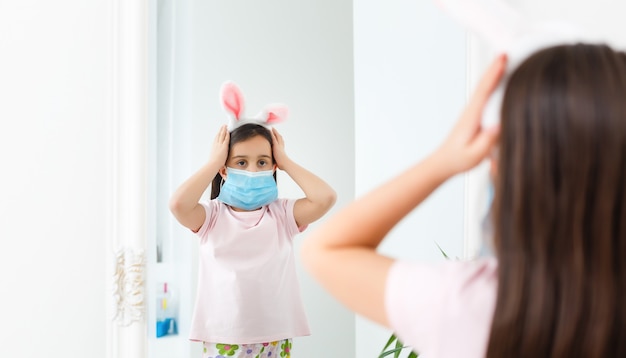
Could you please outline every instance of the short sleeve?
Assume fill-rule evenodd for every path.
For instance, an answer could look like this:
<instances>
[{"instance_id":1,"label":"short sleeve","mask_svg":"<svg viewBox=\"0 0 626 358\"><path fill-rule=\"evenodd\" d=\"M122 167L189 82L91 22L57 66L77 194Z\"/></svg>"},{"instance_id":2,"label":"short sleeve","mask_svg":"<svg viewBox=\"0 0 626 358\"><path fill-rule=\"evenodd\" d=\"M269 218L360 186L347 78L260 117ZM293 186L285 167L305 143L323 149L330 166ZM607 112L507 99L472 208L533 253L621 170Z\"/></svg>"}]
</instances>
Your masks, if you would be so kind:
<instances>
[{"instance_id":1,"label":"short sleeve","mask_svg":"<svg viewBox=\"0 0 626 358\"><path fill-rule=\"evenodd\" d=\"M437 264L418 263L405 261L397 261L391 266L387 278L385 290L385 308L389 324L403 343L412 347L423 357L482 357L485 351L491 325L497 287L496 262L492 259L488 260L465 262L448 262Z\"/></svg>"},{"instance_id":2,"label":"short sleeve","mask_svg":"<svg viewBox=\"0 0 626 358\"><path fill-rule=\"evenodd\" d=\"M208 232L211 230L215 223L217 216L219 212L219 202L216 200L212 200L208 201L203 201L199 203L204 207L206 213L204 222L196 234L202 241L206 240L208 236Z\"/></svg>"},{"instance_id":3,"label":"short sleeve","mask_svg":"<svg viewBox=\"0 0 626 358\"><path fill-rule=\"evenodd\" d=\"M295 203L297 199L277 199L269 205L269 209L275 217L279 224L285 229L287 236L291 238L293 237L305 229L307 227L299 228L297 225L294 214L294 209Z\"/></svg>"}]
</instances>

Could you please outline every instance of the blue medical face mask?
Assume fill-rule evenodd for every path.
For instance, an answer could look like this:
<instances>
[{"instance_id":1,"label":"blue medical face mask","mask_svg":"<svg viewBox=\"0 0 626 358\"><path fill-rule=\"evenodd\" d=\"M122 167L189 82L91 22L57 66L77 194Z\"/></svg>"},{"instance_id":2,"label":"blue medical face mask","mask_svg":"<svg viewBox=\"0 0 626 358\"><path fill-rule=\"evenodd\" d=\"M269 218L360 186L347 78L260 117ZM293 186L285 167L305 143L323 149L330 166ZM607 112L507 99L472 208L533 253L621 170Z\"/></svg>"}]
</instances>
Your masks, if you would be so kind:
<instances>
[{"instance_id":1,"label":"blue medical face mask","mask_svg":"<svg viewBox=\"0 0 626 358\"><path fill-rule=\"evenodd\" d=\"M254 210L268 204L277 199L278 195L277 186L273 176L273 171L252 172L226 167L227 177L220 190L220 193L217 199L233 207L246 210Z\"/></svg>"}]
</instances>

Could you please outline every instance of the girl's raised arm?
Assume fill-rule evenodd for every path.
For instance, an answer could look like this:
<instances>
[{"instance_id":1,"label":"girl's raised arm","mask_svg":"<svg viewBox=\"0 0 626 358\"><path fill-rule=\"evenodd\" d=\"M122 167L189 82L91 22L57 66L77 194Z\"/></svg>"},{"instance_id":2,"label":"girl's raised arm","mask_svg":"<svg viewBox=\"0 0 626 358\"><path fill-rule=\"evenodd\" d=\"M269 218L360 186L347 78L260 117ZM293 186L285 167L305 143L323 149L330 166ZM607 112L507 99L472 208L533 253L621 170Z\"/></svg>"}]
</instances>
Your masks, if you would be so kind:
<instances>
[{"instance_id":1,"label":"girl's raised arm","mask_svg":"<svg viewBox=\"0 0 626 358\"><path fill-rule=\"evenodd\" d=\"M204 208L199 203L200 198L204 192L209 186L221 167L223 167L227 159L230 136L225 124L220 129L214 141L212 151L212 155L208 162L204 165L194 174L181 185L173 194L170 199L169 206L171 211L178 221L184 226L195 232L199 230L205 220L206 213Z\"/></svg>"},{"instance_id":2,"label":"girl's raised arm","mask_svg":"<svg viewBox=\"0 0 626 358\"><path fill-rule=\"evenodd\" d=\"M284 148L284 140L277 130L273 128L272 131L274 158L279 169L285 171L305 193L305 197L297 200L294 207L294 216L299 227L305 226L317 220L325 214L334 204L336 200L336 193L327 183L317 176L293 161L287 157Z\"/></svg>"}]
</instances>

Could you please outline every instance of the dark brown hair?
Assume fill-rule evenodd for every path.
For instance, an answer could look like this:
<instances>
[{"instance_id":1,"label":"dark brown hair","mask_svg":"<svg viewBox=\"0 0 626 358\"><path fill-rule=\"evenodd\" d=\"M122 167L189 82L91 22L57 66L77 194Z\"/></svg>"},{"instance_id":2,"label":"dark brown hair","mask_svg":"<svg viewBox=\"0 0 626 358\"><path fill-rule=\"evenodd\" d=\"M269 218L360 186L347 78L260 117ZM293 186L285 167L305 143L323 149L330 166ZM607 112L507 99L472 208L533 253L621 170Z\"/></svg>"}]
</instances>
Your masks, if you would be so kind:
<instances>
[{"instance_id":1,"label":"dark brown hair","mask_svg":"<svg viewBox=\"0 0 626 358\"><path fill-rule=\"evenodd\" d=\"M626 357L626 56L604 45L577 44L552 47L538 52L522 63L509 78L502 105L502 122L494 204L494 244L499 263L497 300L487 352L487 357Z\"/></svg>"},{"instance_id":2,"label":"dark brown hair","mask_svg":"<svg viewBox=\"0 0 626 358\"><path fill-rule=\"evenodd\" d=\"M233 130L230 134L230 138L228 156L229 157L232 148L234 144L245 141L249 139L260 135L267 139L270 144L270 148L273 148L273 142L271 132L266 128L261 125L252 123L247 123ZM211 194L210 199L213 199L219 196L222 180L220 173L218 172L212 181L211 188ZM272 163L274 163L273 152L272 154ZM276 180L276 173L274 173L274 180Z\"/></svg>"}]
</instances>

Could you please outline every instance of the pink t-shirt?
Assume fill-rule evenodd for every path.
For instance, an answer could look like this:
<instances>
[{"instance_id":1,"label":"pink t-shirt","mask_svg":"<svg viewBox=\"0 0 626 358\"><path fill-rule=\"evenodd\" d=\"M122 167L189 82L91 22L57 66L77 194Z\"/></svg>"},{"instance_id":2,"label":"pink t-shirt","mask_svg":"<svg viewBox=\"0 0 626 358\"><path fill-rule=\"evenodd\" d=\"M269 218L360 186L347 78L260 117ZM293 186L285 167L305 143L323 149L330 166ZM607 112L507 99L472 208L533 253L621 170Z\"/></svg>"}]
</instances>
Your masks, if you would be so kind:
<instances>
[{"instance_id":1,"label":"pink t-shirt","mask_svg":"<svg viewBox=\"0 0 626 358\"><path fill-rule=\"evenodd\" d=\"M239 344L262 343L301 336L309 335L310 331L300 295L299 285L296 273L292 238L300 232L293 214L295 200L279 199L255 211L237 212L218 200L202 202L206 212L206 220L197 233L200 239L198 289L190 336L191 340L216 343Z\"/></svg>"},{"instance_id":2,"label":"pink t-shirt","mask_svg":"<svg viewBox=\"0 0 626 358\"><path fill-rule=\"evenodd\" d=\"M393 264L387 276L385 296L385 303L388 320L392 328L401 341L412 348L424 358L481 358L485 356L496 299L497 285L497 261L491 258L472 261L457 261L438 264L429 264L404 261L398 261Z\"/></svg>"}]
</instances>

